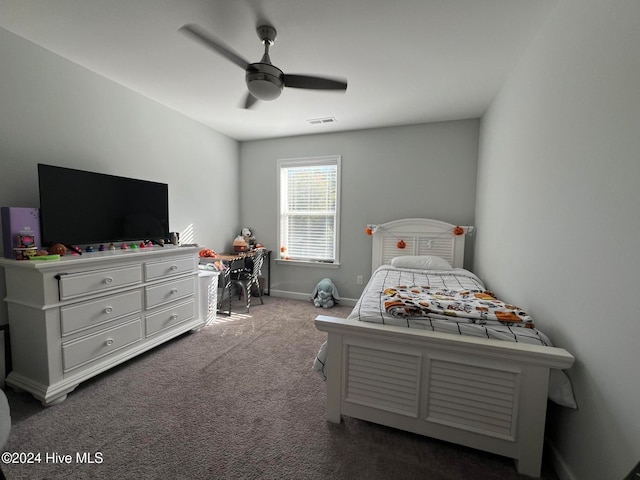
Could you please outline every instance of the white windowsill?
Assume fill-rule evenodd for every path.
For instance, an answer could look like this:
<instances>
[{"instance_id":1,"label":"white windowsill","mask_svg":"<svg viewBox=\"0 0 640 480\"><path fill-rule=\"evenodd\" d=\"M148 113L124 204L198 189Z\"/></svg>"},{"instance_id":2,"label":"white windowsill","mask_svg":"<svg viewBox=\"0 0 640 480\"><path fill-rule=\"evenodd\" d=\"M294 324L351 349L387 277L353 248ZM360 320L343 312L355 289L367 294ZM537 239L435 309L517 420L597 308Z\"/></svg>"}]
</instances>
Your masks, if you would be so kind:
<instances>
[{"instance_id":1,"label":"white windowsill","mask_svg":"<svg viewBox=\"0 0 640 480\"><path fill-rule=\"evenodd\" d=\"M309 267L337 268L341 265L337 262L331 263L315 261L308 261L290 260L276 259L275 262L280 265L302 266Z\"/></svg>"}]
</instances>

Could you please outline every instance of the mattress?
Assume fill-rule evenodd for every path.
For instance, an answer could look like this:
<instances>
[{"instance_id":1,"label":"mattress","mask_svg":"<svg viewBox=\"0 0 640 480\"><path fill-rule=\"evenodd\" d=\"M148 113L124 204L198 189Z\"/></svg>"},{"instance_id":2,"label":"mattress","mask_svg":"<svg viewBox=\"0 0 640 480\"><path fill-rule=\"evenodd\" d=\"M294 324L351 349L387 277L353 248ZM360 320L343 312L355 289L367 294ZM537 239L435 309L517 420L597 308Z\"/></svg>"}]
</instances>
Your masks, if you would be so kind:
<instances>
[{"instance_id":1,"label":"mattress","mask_svg":"<svg viewBox=\"0 0 640 480\"><path fill-rule=\"evenodd\" d=\"M467 270L459 268L448 270L422 270L397 268L390 265L383 265L374 272L364 291L348 318L363 321L390 325L425 329L439 332L496 339L547 346L552 346L548 337L535 328L522 328L532 324L507 324L489 321L479 323L474 319L461 316L453 317L434 314L420 317L400 317L391 315L385 308L386 290L395 288L400 285L412 285L427 286L435 290L462 291L486 291L485 285L476 275Z\"/></svg>"}]
</instances>

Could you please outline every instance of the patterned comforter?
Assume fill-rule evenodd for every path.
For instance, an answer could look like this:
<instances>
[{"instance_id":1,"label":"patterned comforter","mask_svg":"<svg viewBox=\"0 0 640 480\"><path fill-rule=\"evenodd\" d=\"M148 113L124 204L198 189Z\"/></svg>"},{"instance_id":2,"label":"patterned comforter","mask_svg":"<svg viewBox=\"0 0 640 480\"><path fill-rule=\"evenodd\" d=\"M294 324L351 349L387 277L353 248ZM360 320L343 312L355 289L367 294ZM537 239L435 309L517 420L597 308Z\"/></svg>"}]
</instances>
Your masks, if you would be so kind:
<instances>
[{"instance_id":1,"label":"patterned comforter","mask_svg":"<svg viewBox=\"0 0 640 480\"><path fill-rule=\"evenodd\" d=\"M493 293L485 290L460 290L434 289L429 286L415 285L407 286L401 285L384 289L383 298L385 311L395 317L429 317L449 319L453 317L462 317L468 319L473 323L484 324L495 322L505 325L515 325L533 329L534 325L530 316L520 308L497 299Z\"/></svg>"}]
</instances>

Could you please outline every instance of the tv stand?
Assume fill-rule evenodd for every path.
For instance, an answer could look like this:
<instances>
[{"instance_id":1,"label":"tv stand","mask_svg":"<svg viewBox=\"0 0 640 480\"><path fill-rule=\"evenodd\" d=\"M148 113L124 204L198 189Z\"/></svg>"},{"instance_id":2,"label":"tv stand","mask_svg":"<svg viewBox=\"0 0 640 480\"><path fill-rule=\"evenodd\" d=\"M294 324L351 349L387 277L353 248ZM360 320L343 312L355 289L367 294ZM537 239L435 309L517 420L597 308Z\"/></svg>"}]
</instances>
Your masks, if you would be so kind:
<instances>
[{"instance_id":1,"label":"tv stand","mask_svg":"<svg viewBox=\"0 0 640 480\"><path fill-rule=\"evenodd\" d=\"M46 407L62 401L82 382L188 331L196 331L205 324L199 316L198 247L176 249L151 247L137 250L123 250L87 253L83 256L67 255L58 260L43 262L0 259L0 265L5 271L10 336L13 368L5 382L13 388L29 392Z\"/></svg>"}]
</instances>

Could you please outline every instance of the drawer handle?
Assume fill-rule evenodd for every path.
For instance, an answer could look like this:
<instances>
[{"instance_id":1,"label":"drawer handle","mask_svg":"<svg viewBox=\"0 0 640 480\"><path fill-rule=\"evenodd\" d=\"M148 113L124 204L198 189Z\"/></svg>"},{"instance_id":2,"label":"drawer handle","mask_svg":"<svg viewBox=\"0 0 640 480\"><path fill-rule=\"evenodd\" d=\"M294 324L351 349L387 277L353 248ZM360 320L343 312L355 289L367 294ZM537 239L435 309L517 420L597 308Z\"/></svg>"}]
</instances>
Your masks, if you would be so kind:
<instances>
[{"instance_id":1,"label":"drawer handle","mask_svg":"<svg viewBox=\"0 0 640 480\"><path fill-rule=\"evenodd\" d=\"M172 265L170 268L170 270L175 271L179 268L178 267L177 265Z\"/></svg>"},{"instance_id":2,"label":"drawer handle","mask_svg":"<svg viewBox=\"0 0 640 480\"><path fill-rule=\"evenodd\" d=\"M114 341L114 340L110 338L106 340L105 345L109 347L113 345Z\"/></svg>"},{"instance_id":3,"label":"drawer handle","mask_svg":"<svg viewBox=\"0 0 640 480\"><path fill-rule=\"evenodd\" d=\"M178 289L177 288L173 288L172 290L171 288L171 294L176 294L178 293Z\"/></svg>"},{"instance_id":4,"label":"drawer handle","mask_svg":"<svg viewBox=\"0 0 640 480\"><path fill-rule=\"evenodd\" d=\"M176 314L172 314L170 317L171 320L176 320L178 319L178 315Z\"/></svg>"},{"instance_id":5,"label":"drawer handle","mask_svg":"<svg viewBox=\"0 0 640 480\"><path fill-rule=\"evenodd\" d=\"M106 284L111 284L113 282L113 278L111 277L108 277L104 278L103 282Z\"/></svg>"},{"instance_id":6,"label":"drawer handle","mask_svg":"<svg viewBox=\"0 0 640 480\"><path fill-rule=\"evenodd\" d=\"M113 309L111 306L109 306L104 309L104 313L108 314L112 313Z\"/></svg>"}]
</instances>

